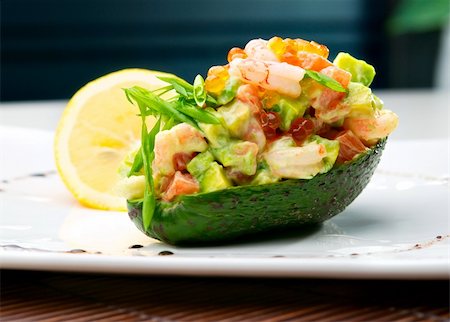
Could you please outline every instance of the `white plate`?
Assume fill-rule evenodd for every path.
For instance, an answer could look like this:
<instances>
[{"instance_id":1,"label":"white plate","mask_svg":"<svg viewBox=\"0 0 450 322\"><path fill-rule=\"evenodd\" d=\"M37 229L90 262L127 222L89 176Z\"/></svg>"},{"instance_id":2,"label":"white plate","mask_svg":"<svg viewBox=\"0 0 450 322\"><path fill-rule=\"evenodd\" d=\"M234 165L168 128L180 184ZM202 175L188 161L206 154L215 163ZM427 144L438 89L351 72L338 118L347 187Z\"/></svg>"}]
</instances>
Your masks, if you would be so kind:
<instances>
[{"instance_id":1,"label":"white plate","mask_svg":"<svg viewBox=\"0 0 450 322\"><path fill-rule=\"evenodd\" d=\"M379 167L368 187L343 213L325 223L316 230L275 236L268 234L265 239L224 246L193 248L172 247L148 238L139 232L124 213L91 210L78 205L64 187L54 169L52 154L53 133L45 131L0 126L0 142L2 147L0 177L3 181L0 185L1 216L0 221L1 268L121 273L190 275L354 278L445 279L449 277L449 212L448 139L399 141L391 140L388 144ZM129 248L134 245L142 245L142 248Z\"/></svg>"}]
</instances>

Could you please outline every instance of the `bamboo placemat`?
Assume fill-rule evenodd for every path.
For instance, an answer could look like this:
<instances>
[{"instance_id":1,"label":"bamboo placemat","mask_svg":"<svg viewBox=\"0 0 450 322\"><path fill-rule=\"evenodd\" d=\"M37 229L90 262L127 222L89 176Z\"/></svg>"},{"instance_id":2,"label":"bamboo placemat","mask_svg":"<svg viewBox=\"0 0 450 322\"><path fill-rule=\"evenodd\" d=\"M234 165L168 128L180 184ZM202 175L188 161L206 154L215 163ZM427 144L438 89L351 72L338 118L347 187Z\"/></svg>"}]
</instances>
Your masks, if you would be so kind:
<instances>
[{"instance_id":1,"label":"bamboo placemat","mask_svg":"<svg viewBox=\"0 0 450 322\"><path fill-rule=\"evenodd\" d=\"M447 281L358 281L336 280L271 279L199 278L89 275L18 271L1 271L1 321L204 321L449 321L449 285Z\"/></svg>"}]
</instances>

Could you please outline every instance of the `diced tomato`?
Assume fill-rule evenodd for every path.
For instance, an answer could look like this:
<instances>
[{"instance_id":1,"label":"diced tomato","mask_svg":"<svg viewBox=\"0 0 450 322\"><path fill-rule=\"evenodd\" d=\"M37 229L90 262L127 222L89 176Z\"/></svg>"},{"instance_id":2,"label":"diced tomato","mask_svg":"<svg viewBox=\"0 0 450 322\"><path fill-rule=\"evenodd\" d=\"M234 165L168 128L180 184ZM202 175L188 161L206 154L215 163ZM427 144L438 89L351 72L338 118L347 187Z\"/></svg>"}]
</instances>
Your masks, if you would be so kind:
<instances>
[{"instance_id":1,"label":"diced tomato","mask_svg":"<svg viewBox=\"0 0 450 322\"><path fill-rule=\"evenodd\" d=\"M237 99L248 105L254 115L258 115L262 107L262 105L259 96L258 88L256 86L249 84L245 84L247 85L242 85L238 88L237 95L236 94Z\"/></svg>"},{"instance_id":2,"label":"diced tomato","mask_svg":"<svg viewBox=\"0 0 450 322\"><path fill-rule=\"evenodd\" d=\"M161 178L159 190L161 193L166 191L168 187L172 181L174 176L172 175L170 176L166 176Z\"/></svg>"},{"instance_id":3,"label":"diced tomato","mask_svg":"<svg viewBox=\"0 0 450 322\"><path fill-rule=\"evenodd\" d=\"M287 52L281 55L281 61L284 62L288 63L288 64L301 67L302 62L299 58L296 53Z\"/></svg>"},{"instance_id":4,"label":"diced tomato","mask_svg":"<svg viewBox=\"0 0 450 322\"><path fill-rule=\"evenodd\" d=\"M340 164L351 160L358 154L365 152L366 148L359 138L351 131L347 130L338 134L336 138L340 143L339 154L336 162Z\"/></svg>"},{"instance_id":5,"label":"diced tomato","mask_svg":"<svg viewBox=\"0 0 450 322\"><path fill-rule=\"evenodd\" d=\"M337 92L331 89L326 87L311 79L303 79L301 83L303 93L311 100L311 106L315 109L314 114L316 118L320 118L322 116L326 116L326 119L322 119L328 123L328 116L331 115L335 116L339 119L340 118L346 113L345 106L339 103L344 99L346 94L341 92ZM342 107L342 111L338 111L339 107Z\"/></svg>"},{"instance_id":6,"label":"diced tomato","mask_svg":"<svg viewBox=\"0 0 450 322\"><path fill-rule=\"evenodd\" d=\"M332 63L325 58L321 56L316 54L303 51L299 51L297 54L298 62L296 65L309 70L320 71L325 68L329 66L332 66Z\"/></svg>"},{"instance_id":7,"label":"diced tomato","mask_svg":"<svg viewBox=\"0 0 450 322\"><path fill-rule=\"evenodd\" d=\"M176 196L180 195L191 194L196 193L200 191L199 183L188 173L183 174L181 171L177 171L168 185L166 191L162 195L162 199L165 201L169 201L173 200Z\"/></svg>"},{"instance_id":8,"label":"diced tomato","mask_svg":"<svg viewBox=\"0 0 450 322\"><path fill-rule=\"evenodd\" d=\"M177 171L182 171L186 170L187 165L192 159L196 154L195 152L193 153L189 153L179 152L181 153L176 153L174 154L172 159L174 168Z\"/></svg>"},{"instance_id":9,"label":"diced tomato","mask_svg":"<svg viewBox=\"0 0 450 322\"><path fill-rule=\"evenodd\" d=\"M350 73L335 66L328 66L319 72L330 77L337 81L345 88L347 88L350 81L352 77L351 73Z\"/></svg>"},{"instance_id":10,"label":"diced tomato","mask_svg":"<svg viewBox=\"0 0 450 322\"><path fill-rule=\"evenodd\" d=\"M314 122L309 119L301 117L299 117L293 122L288 132L292 135L292 137L298 146L301 146L306 139L314 132Z\"/></svg>"},{"instance_id":11,"label":"diced tomato","mask_svg":"<svg viewBox=\"0 0 450 322\"><path fill-rule=\"evenodd\" d=\"M321 94L312 102L312 106L316 109L323 110L329 109L333 109L342 101L345 96L345 93L341 92L337 92L333 90L328 88L324 88Z\"/></svg>"},{"instance_id":12,"label":"diced tomato","mask_svg":"<svg viewBox=\"0 0 450 322\"><path fill-rule=\"evenodd\" d=\"M343 133L343 129L341 128L335 128L330 125L326 123L323 123L321 127L316 131L316 134L324 138L332 140L335 140L337 136Z\"/></svg>"}]
</instances>

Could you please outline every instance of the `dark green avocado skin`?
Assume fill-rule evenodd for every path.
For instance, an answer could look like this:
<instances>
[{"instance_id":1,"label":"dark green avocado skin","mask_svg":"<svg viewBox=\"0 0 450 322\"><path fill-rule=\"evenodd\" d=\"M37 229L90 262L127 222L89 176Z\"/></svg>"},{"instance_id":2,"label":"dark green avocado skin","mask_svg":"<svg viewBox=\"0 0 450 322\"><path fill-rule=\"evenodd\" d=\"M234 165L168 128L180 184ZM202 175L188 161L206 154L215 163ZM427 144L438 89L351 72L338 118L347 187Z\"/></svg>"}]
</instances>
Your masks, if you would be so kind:
<instances>
[{"instance_id":1,"label":"dark green avocado skin","mask_svg":"<svg viewBox=\"0 0 450 322\"><path fill-rule=\"evenodd\" d=\"M255 186L241 186L213 192L200 194L179 196L174 202L158 202L149 230L143 228L141 212L142 204L128 201L129 216L136 226L147 235L172 245L207 244L228 242L242 236L286 228L300 227L309 224L320 223L340 213L359 195L369 182L379 162L386 140L382 140L376 146L350 163L336 166L327 173L318 175L309 180L290 179L278 183Z\"/></svg>"}]
</instances>

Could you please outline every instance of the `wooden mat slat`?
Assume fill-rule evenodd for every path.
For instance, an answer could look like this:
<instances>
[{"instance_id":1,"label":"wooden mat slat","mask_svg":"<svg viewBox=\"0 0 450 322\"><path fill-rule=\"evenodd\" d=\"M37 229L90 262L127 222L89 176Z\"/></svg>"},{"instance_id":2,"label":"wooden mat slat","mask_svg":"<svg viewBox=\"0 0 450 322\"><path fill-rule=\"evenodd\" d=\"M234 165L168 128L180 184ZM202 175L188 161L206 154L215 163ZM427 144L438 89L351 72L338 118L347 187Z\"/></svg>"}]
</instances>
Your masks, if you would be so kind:
<instances>
[{"instance_id":1,"label":"wooden mat slat","mask_svg":"<svg viewBox=\"0 0 450 322\"><path fill-rule=\"evenodd\" d=\"M345 307L345 309L340 312L335 314L336 315L331 315L325 316L321 318L321 322L325 322L346 321L354 321L355 317L359 317L366 313L371 312L375 309L373 306L369 306L365 307L356 307L348 308L350 307Z\"/></svg>"},{"instance_id":2,"label":"wooden mat slat","mask_svg":"<svg viewBox=\"0 0 450 322\"><path fill-rule=\"evenodd\" d=\"M194 304L199 303L198 308L195 310L190 312L190 316L193 320L202 318L204 319L213 318L217 321L225 320L231 317L236 316L241 317L241 321L244 317L240 315L247 313L253 314L255 311L259 310L261 305L266 304L267 309L267 302L271 302L269 307L274 307L282 301L280 298L274 298L272 294L268 292L258 296L258 307L253 306L251 312L248 312L249 302L252 302L251 297L236 296L235 292L225 292L216 301L223 301L234 306L232 311L225 304L222 308L213 309L218 305L214 303L210 303L205 307L199 304L204 303L206 298L205 296L198 296L202 294L197 294L197 299ZM177 319L181 317L183 313L182 312L178 314L169 316L173 319Z\"/></svg>"},{"instance_id":3,"label":"wooden mat slat","mask_svg":"<svg viewBox=\"0 0 450 322\"><path fill-rule=\"evenodd\" d=\"M268 292L263 296L259 295L257 304L250 296L247 299L237 300L235 305L233 302L232 309L226 306L220 309L212 310L208 313L202 313L193 315L193 318L198 318L213 319L217 321L239 321L255 319L256 318L261 319L261 317L270 317L272 312L279 316L280 313L290 309L289 303L293 300L274 296ZM304 297L303 299L296 298L300 301L307 302Z\"/></svg>"},{"instance_id":4,"label":"wooden mat slat","mask_svg":"<svg viewBox=\"0 0 450 322\"><path fill-rule=\"evenodd\" d=\"M2 275L0 313L0 321L46 321L50 322L67 321L154 321L162 322L183 321L265 321L269 322L286 321L337 321L446 321L450 319L449 306L449 286L447 281L414 282L386 281L346 281L312 280L237 279L145 277L46 273L36 272L3 271Z\"/></svg>"},{"instance_id":5,"label":"wooden mat slat","mask_svg":"<svg viewBox=\"0 0 450 322\"><path fill-rule=\"evenodd\" d=\"M286 308L282 311L274 311L268 314L263 316L263 321L271 322L280 321L286 321L294 319L300 316L309 316L309 314L322 310L326 310L330 309L333 305L328 303L322 304L314 304L314 303L308 306L302 306L301 309L298 307L294 307Z\"/></svg>"}]
</instances>

